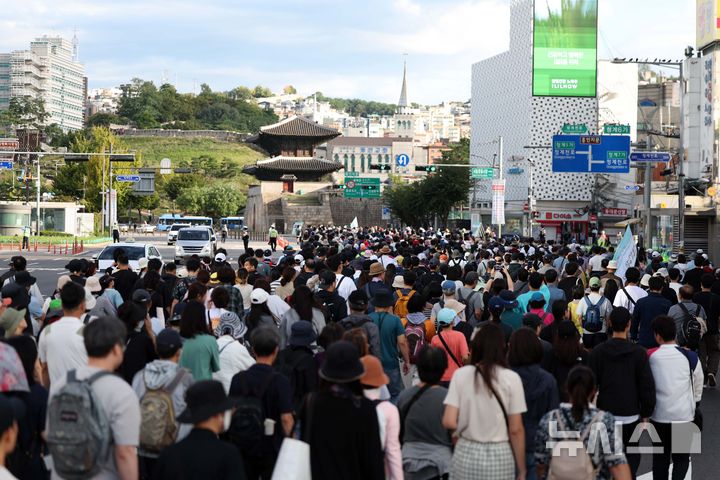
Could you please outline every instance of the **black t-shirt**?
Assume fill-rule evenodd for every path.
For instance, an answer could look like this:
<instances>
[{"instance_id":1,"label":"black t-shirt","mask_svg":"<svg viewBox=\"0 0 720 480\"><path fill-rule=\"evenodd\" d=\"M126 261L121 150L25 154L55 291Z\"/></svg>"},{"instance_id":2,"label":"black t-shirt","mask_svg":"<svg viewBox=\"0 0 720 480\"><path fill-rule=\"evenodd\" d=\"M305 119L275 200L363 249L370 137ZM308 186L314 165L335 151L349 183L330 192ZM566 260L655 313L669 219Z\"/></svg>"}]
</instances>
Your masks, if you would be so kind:
<instances>
[{"instance_id":1,"label":"black t-shirt","mask_svg":"<svg viewBox=\"0 0 720 480\"><path fill-rule=\"evenodd\" d=\"M138 279L138 275L134 272L130 270L119 270L113 274L114 279L114 287L121 295L124 301L127 301L131 299L132 292L135 284Z\"/></svg>"},{"instance_id":2,"label":"black t-shirt","mask_svg":"<svg viewBox=\"0 0 720 480\"><path fill-rule=\"evenodd\" d=\"M157 356L154 344L143 328L140 332L133 332L127 337L123 361L119 369L121 375L130 385L136 373L144 368L146 364L156 359Z\"/></svg>"},{"instance_id":3,"label":"black t-shirt","mask_svg":"<svg viewBox=\"0 0 720 480\"><path fill-rule=\"evenodd\" d=\"M707 334L718 334L718 322L720 314L720 295L710 292L699 292L694 295L693 300L695 303L701 305L706 312L707 320Z\"/></svg>"},{"instance_id":4,"label":"black t-shirt","mask_svg":"<svg viewBox=\"0 0 720 480\"><path fill-rule=\"evenodd\" d=\"M284 376L274 371L271 366L263 364L255 364L245 371L237 374L233 377L229 391L230 397L247 396L249 392L244 391L242 375L250 392L257 392L266 384L269 375L275 375L262 396L262 401L265 417L275 420L275 433L271 441L267 442L267 436L263 438L264 445L258 450L262 454L275 455L279 452L282 441L285 436L281 420L281 415L287 413L293 414L292 395L289 380Z\"/></svg>"}]
</instances>

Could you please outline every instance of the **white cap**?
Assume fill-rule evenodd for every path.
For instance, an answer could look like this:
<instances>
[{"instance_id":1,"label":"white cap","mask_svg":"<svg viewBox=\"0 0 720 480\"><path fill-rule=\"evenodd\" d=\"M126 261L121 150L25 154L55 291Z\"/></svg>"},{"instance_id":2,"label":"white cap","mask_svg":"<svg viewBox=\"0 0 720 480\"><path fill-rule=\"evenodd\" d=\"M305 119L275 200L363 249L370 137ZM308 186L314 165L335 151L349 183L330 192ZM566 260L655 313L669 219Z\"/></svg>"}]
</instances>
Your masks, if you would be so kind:
<instances>
[{"instance_id":1,"label":"white cap","mask_svg":"<svg viewBox=\"0 0 720 480\"><path fill-rule=\"evenodd\" d=\"M226 260L226 256L224 253L220 252L215 255L215 261L218 262L223 262Z\"/></svg>"},{"instance_id":2,"label":"white cap","mask_svg":"<svg viewBox=\"0 0 720 480\"><path fill-rule=\"evenodd\" d=\"M697 249L696 253L698 254L702 254L704 253L703 249Z\"/></svg>"},{"instance_id":3,"label":"white cap","mask_svg":"<svg viewBox=\"0 0 720 480\"><path fill-rule=\"evenodd\" d=\"M138 261L138 265L139 269L142 269L147 268L148 264L148 259L145 257L141 257Z\"/></svg>"},{"instance_id":4,"label":"white cap","mask_svg":"<svg viewBox=\"0 0 720 480\"><path fill-rule=\"evenodd\" d=\"M251 293L251 304L259 304L266 303L269 298L269 294L264 289L256 288Z\"/></svg>"},{"instance_id":5,"label":"white cap","mask_svg":"<svg viewBox=\"0 0 720 480\"><path fill-rule=\"evenodd\" d=\"M647 274L644 274L639 285L647 287L649 286L649 280L651 277L651 275L646 273Z\"/></svg>"},{"instance_id":6,"label":"white cap","mask_svg":"<svg viewBox=\"0 0 720 480\"><path fill-rule=\"evenodd\" d=\"M651 253L653 258L659 257L662 255L659 252L655 251Z\"/></svg>"},{"instance_id":7,"label":"white cap","mask_svg":"<svg viewBox=\"0 0 720 480\"><path fill-rule=\"evenodd\" d=\"M302 262L305 260L304 256L300 254L297 254L293 257L295 262Z\"/></svg>"}]
</instances>

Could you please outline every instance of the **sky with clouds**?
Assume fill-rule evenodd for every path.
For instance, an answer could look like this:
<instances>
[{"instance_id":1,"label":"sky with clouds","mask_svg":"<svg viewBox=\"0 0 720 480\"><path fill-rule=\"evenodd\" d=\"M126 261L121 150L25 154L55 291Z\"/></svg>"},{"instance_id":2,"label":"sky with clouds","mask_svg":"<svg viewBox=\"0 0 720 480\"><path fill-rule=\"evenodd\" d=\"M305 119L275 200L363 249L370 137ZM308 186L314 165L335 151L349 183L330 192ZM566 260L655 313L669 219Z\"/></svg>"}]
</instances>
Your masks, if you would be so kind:
<instances>
[{"instance_id":1,"label":"sky with clouds","mask_svg":"<svg viewBox=\"0 0 720 480\"><path fill-rule=\"evenodd\" d=\"M228 90L239 85L266 85L277 91L292 83L302 94L319 91L329 96L365 98L395 103L399 96L403 59L407 59L410 102L435 103L469 99L471 64L508 49L510 0L156 0L24 0L20 9L16 0L0 0L3 14L0 18L0 52L26 48L34 37L45 34L72 37L75 28L80 42L80 60L85 64L90 87L116 86L135 77L161 82L164 77L186 93L205 82L216 90ZM680 58L685 46L695 44L695 0L600 0L599 57L623 57Z\"/></svg>"}]
</instances>

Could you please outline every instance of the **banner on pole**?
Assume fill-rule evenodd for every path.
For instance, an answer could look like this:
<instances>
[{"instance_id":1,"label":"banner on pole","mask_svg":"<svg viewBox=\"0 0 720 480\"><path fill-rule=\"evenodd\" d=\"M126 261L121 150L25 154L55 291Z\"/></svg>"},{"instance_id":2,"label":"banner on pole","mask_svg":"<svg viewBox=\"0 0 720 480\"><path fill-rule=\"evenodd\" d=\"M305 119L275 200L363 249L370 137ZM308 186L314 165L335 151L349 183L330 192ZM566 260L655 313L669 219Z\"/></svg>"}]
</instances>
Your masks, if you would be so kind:
<instances>
[{"instance_id":1,"label":"banner on pole","mask_svg":"<svg viewBox=\"0 0 720 480\"><path fill-rule=\"evenodd\" d=\"M628 268L634 267L637 259L637 248L635 240L629 225L626 230L617 248L613 258L618 264L615 274L625 282L626 280L625 274Z\"/></svg>"},{"instance_id":2,"label":"banner on pole","mask_svg":"<svg viewBox=\"0 0 720 480\"><path fill-rule=\"evenodd\" d=\"M504 207L505 199L505 179L497 179L492 181L492 216L491 223L495 225L505 225L505 211Z\"/></svg>"}]
</instances>

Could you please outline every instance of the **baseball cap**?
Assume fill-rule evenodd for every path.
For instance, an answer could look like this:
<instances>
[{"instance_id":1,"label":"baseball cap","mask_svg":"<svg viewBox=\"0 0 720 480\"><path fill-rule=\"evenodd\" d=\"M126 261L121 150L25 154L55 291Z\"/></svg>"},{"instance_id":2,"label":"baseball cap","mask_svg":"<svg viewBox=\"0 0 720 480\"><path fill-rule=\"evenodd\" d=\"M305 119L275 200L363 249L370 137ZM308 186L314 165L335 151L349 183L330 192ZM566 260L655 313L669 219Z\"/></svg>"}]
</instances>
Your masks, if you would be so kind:
<instances>
[{"instance_id":1,"label":"baseball cap","mask_svg":"<svg viewBox=\"0 0 720 480\"><path fill-rule=\"evenodd\" d=\"M504 310L508 304L508 303L499 296L496 295L491 298L488 303L488 306L490 310Z\"/></svg>"},{"instance_id":2,"label":"baseball cap","mask_svg":"<svg viewBox=\"0 0 720 480\"><path fill-rule=\"evenodd\" d=\"M451 280L446 280L442 282L441 287L444 292L450 292L454 293L457 287L455 282Z\"/></svg>"},{"instance_id":3,"label":"baseball cap","mask_svg":"<svg viewBox=\"0 0 720 480\"><path fill-rule=\"evenodd\" d=\"M294 261L300 263L301 263L305 260L304 256L300 254L296 254L294 257Z\"/></svg>"},{"instance_id":4,"label":"baseball cap","mask_svg":"<svg viewBox=\"0 0 720 480\"><path fill-rule=\"evenodd\" d=\"M266 303L269 298L269 294L264 289L256 288L251 292L251 304L259 304Z\"/></svg>"},{"instance_id":5,"label":"baseball cap","mask_svg":"<svg viewBox=\"0 0 720 480\"><path fill-rule=\"evenodd\" d=\"M170 349L182 346L182 340L179 333L175 330L171 328L164 328L156 337L156 344L159 346L164 346Z\"/></svg>"},{"instance_id":6,"label":"baseball cap","mask_svg":"<svg viewBox=\"0 0 720 480\"><path fill-rule=\"evenodd\" d=\"M589 281L589 287L593 288L596 287L600 287L601 283L600 278L596 277L592 277Z\"/></svg>"},{"instance_id":7,"label":"baseball cap","mask_svg":"<svg viewBox=\"0 0 720 480\"><path fill-rule=\"evenodd\" d=\"M641 279L640 284L641 286L648 287L649 285L649 279L652 277L650 276L652 275L645 273Z\"/></svg>"},{"instance_id":8,"label":"baseball cap","mask_svg":"<svg viewBox=\"0 0 720 480\"><path fill-rule=\"evenodd\" d=\"M226 258L227 258L225 254L221 252L215 255L215 261L219 263L224 262L225 262Z\"/></svg>"},{"instance_id":9,"label":"baseball cap","mask_svg":"<svg viewBox=\"0 0 720 480\"><path fill-rule=\"evenodd\" d=\"M327 268L319 273L320 286L325 288L335 284L336 280L336 274Z\"/></svg>"},{"instance_id":10,"label":"baseball cap","mask_svg":"<svg viewBox=\"0 0 720 480\"><path fill-rule=\"evenodd\" d=\"M144 304L151 302L151 297L150 293L146 290L142 289L138 289L133 292L132 297L132 301L137 303Z\"/></svg>"},{"instance_id":11,"label":"baseball cap","mask_svg":"<svg viewBox=\"0 0 720 480\"><path fill-rule=\"evenodd\" d=\"M533 293L530 298L530 302L534 302L545 301L545 299L541 292L537 291Z\"/></svg>"},{"instance_id":12,"label":"baseball cap","mask_svg":"<svg viewBox=\"0 0 720 480\"><path fill-rule=\"evenodd\" d=\"M147 268L148 264L148 260L146 257L142 257L138 259L138 265L139 269L142 269Z\"/></svg>"},{"instance_id":13,"label":"baseball cap","mask_svg":"<svg viewBox=\"0 0 720 480\"><path fill-rule=\"evenodd\" d=\"M453 309L449 308L443 308L438 312L437 316L437 320L439 324L444 325L448 325L452 323L454 319L457 315Z\"/></svg>"}]
</instances>

